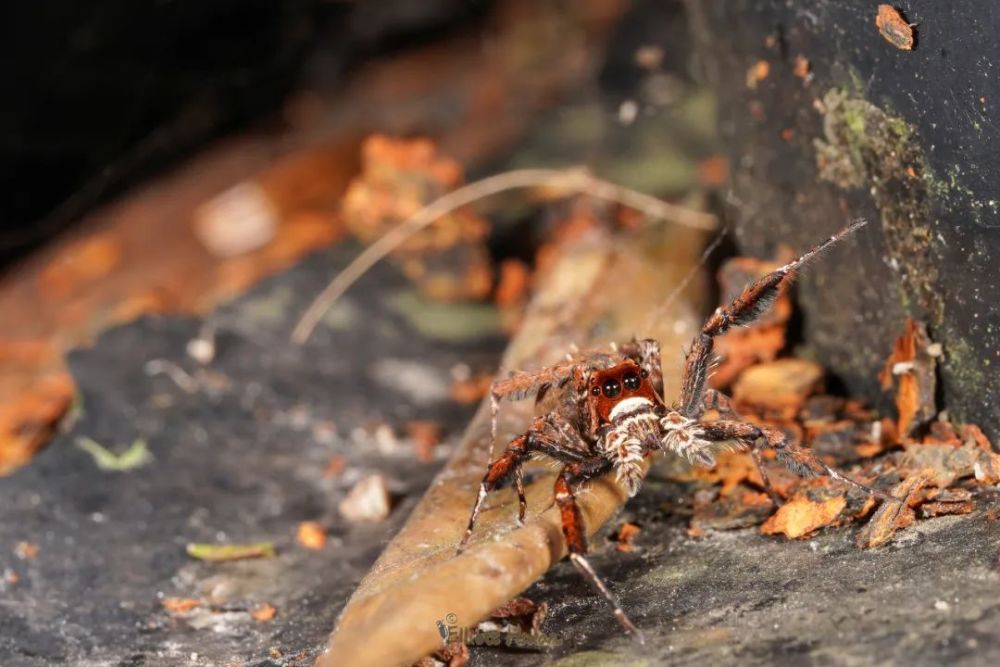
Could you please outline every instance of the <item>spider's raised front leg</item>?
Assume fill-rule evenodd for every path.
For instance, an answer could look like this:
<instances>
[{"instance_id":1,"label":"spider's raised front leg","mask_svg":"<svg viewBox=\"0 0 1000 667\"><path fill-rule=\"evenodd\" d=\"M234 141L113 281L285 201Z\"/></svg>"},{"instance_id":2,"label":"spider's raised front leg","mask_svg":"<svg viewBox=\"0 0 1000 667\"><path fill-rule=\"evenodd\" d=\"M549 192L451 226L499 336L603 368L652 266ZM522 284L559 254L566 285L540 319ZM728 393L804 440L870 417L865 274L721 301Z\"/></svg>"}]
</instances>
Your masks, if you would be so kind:
<instances>
[{"instance_id":1,"label":"spider's raised front leg","mask_svg":"<svg viewBox=\"0 0 1000 667\"><path fill-rule=\"evenodd\" d=\"M781 465L802 477L827 476L856 488L866 493L888 501L901 502L887 494L849 478L831 467L818 458L812 451L794 446L780 430L737 421L704 421L699 423L703 439L709 442L734 441L747 448L754 454L763 445L774 450Z\"/></svg>"},{"instance_id":2,"label":"spider's raised front leg","mask_svg":"<svg viewBox=\"0 0 1000 667\"><path fill-rule=\"evenodd\" d=\"M715 410L719 416L727 420L739 421L739 415L733 407L730 398L718 390L707 388L704 393L701 410L698 415L699 419L706 410ZM783 503L770 481L763 461L760 456L760 449L755 447L749 447L751 458L761 479L763 487L775 506L780 507Z\"/></svg>"},{"instance_id":3,"label":"spider's raised front leg","mask_svg":"<svg viewBox=\"0 0 1000 667\"><path fill-rule=\"evenodd\" d=\"M803 265L867 222L861 218L840 232L793 261L751 283L730 303L717 309L707 320L698 336L694 340L686 356L682 385L679 411L683 416L692 418L698 415L702 405L715 338L735 326L749 324L769 308L783 288Z\"/></svg>"},{"instance_id":4,"label":"spider's raised front leg","mask_svg":"<svg viewBox=\"0 0 1000 667\"><path fill-rule=\"evenodd\" d=\"M590 446L568 422L556 412L536 418L528 431L511 441L500 456L489 463L472 510L466 531L456 550L461 552L471 535L483 503L489 492L513 474L519 502L518 522L523 523L527 508L521 465L534 452L543 453L555 459L567 462L577 462L591 456Z\"/></svg>"},{"instance_id":5,"label":"spider's raised front leg","mask_svg":"<svg viewBox=\"0 0 1000 667\"><path fill-rule=\"evenodd\" d=\"M581 513L572 488L573 484L595 477L610 469L610 464L603 460L594 464L575 464L564 467L557 478L554 487L555 501L560 511L562 528L569 552L569 558L576 569L612 607L614 615L626 632L633 635L638 642L644 643L643 635L627 616L617 599L598 575L586 558L587 542L586 532Z\"/></svg>"}]
</instances>

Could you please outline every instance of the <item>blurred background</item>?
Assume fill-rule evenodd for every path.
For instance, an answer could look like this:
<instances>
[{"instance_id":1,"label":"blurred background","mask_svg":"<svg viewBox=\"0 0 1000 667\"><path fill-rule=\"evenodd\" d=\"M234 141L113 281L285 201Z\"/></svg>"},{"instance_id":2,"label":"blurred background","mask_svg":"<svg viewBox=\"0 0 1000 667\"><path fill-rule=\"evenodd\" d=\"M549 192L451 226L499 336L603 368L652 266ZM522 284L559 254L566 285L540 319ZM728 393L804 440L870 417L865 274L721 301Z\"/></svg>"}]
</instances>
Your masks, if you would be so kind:
<instances>
[{"instance_id":1,"label":"blurred background","mask_svg":"<svg viewBox=\"0 0 1000 667\"><path fill-rule=\"evenodd\" d=\"M833 396L817 395L825 424L850 395L851 420L884 424L902 439L959 442L949 423L980 426L978 452L989 452L1000 423L1000 280L1000 205L996 8L912 0L897 8L870 3L737 0L439 0L232 2L102 0L88 3L7 3L0 45L0 471L0 572L0 664L35 664L111 660L155 664L216 664L236 654L255 664L303 664L317 654L347 597L454 450L543 274L563 244L584 238L612 239L650 226L649 212L537 184L452 211L380 262L321 322L305 348L288 343L294 323L333 276L375 240L437 198L484 177L520 169L585 167L603 181L680 206L698 219L713 215L727 231L706 268L720 278L692 284L707 309L789 252L810 247L858 216L872 222L834 262L818 264L765 324L728 349L716 383L725 387L748 367L791 351ZM186 550L188 543L257 545L257 560L217 572ZM571 603L555 619L612 645L604 615L577 619ZM708 518L727 529L761 522L771 508L765 503ZM916 362L923 373L905 407L893 364ZM673 487L661 487L644 516L678 505ZM578 583L562 574L546 582L572 599ZM361 488L375 491L375 506L342 504ZM775 604L760 601L760 627L772 627ZM752 649L765 662L783 651L777 642ZM762 541L756 563L783 569ZM716 588L708 572L687 601ZM898 561L898 581L908 585L914 564ZM746 593L735 564L729 593ZM685 519L659 527L687 537ZM803 615L803 634L827 624ZM964 494L947 512L973 511ZM689 563L700 562L700 546L691 541ZM722 264L736 253L760 259ZM881 456L884 437L863 456ZM985 527L976 544L996 544Z\"/></svg>"},{"instance_id":2,"label":"blurred background","mask_svg":"<svg viewBox=\"0 0 1000 667\"><path fill-rule=\"evenodd\" d=\"M692 82L688 32L680 2L507 2L352 3L335 1L271 3L104 2L54 11L49 7L11 6L5 24L6 101L0 110L3 197L0 203L0 307L6 324L0 335L0 470L24 463L72 401L72 382L61 356L111 325L148 313L201 313L303 256L352 234L365 243L384 232L387 223L344 220L339 200L362 165L362 144L368 136L427 139L456 172L420 196L426 202L462 181L509 168L586 165L604 177L663 197L693 201L725 180L727 163L717 150L712 95ZM539 219L508 210L492 232L473 232L467 243L482 245L466 268L479 273L465 293L453 286L440 288L447 298L489 297L504 258L528 259L545 233ZM396 161L391 145L373 160Z\"/></svg>"}]
</instances>

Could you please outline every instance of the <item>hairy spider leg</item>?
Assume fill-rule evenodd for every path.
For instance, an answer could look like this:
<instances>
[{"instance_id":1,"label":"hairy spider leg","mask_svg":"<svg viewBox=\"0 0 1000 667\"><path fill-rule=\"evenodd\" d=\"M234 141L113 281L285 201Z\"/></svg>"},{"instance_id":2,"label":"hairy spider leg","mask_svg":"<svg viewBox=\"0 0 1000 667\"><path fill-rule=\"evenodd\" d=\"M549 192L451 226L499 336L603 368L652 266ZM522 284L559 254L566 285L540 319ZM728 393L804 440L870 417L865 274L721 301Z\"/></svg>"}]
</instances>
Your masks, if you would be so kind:
<instances>
[{"instance_id":1,"label":"hairy spider leg","mask_svg":"<svg viewBox=\"0 0 1000 667\"><path fill-rule=\"evenodd\" d=\"M703 326L702 330L694 340L686 356L681 388L680 413L687 417L696 417L702 405L702 399L707 381L711 356L714 346L714 339L734 326L748 325L765 312L771 306L783 287L793 280L798 270L805 264L850 234L866 224L867 220L859 219L791 262L749 284L732 302L716 309Z\"/></svg>"},{"instance_id":2,"label":"hairy spider leg","mask_svg":"<svg viewBox=\"0 0 1000 667\"><path fill-rule=\"evenodd\" d=\"M521 465L533 453L538 452L564 462L576 462L593 455L589 446L559 415L549 414L536 418L529 430L511 441L501 455L490 463L480 485L466 531L457 548L458 554L463 550L473 531L479 513L488 493L513 474L519 502L519 523L524 521L527 506Z\"/></svg>"},{"instance_id":3,"label":"hairy spider leg","mask_svg":"<svg viewBox=\"0 0 1000 667\"><path fill-rule=\"evenodd\" d=\"M740 421L740 416L733 407L730 398L716 389L706 388L702 405L702 410L698 415L699 419L706 410L715 410L725 421ZM784 503L775 490L766 471L764 463L760 456L760 448L749 447L751 458L760 477L764 488L775 507L779 507Z\"/></svg>"},{"instance_id":4,"label":"hairy spider leg","mask_svg":"<svg viewBox=\"0 0 1000 667\"><path fill-rule=\"evenodd\" d=\"M748 422L732 421L702 421L699 426L704 430L704 439L711 441L733 440L742 443L752 452L758 450L762 443L776 452L778 463L801 477L813 477L825 475L886 501L901 502L890 495L851 479L824 463L811 451L794 446L780 430L767 427L761 427Z\"/></svg>"},{"instance_id":5,"label":"hairy spider leg","mask_svg":"<svg viewBox=\"0 0 1000 667\"><path fill-rule=\"evenodd\" d=\"M565 466L555 481L554 490L555 501L560 511L562 528L569 552L569 557L576 570L612 606L614 615L627 633L631 634L640 644L644 642L643 634L632 622L622 608L615 595L610 591L585 557L587 549L587 539L582 517L572 489L572 484L598 475L610 469L611 465L603 461L598 468L586 470L579 464Z\"/></svg>"}]
</instances>

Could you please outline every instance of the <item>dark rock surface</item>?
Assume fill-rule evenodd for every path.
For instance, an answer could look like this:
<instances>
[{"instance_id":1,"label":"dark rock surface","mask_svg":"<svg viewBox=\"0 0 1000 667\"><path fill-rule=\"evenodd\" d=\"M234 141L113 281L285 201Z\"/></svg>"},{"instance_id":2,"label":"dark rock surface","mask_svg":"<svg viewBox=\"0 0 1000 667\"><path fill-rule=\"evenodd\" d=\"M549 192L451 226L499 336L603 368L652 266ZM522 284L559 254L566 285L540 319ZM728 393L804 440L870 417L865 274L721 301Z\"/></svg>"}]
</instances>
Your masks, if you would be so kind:
<instances>
[{"instance_id":1,"label":"dark rock surface","mask_svg":"<svg viewBox=\"0 0 1000 667\"><path fill-rule=\"evenodd\" d=\"M755 529L710 533L703 539L688 538L681 513L690 500L683 487L651 478L642 492L604 532L614 530L624 519L643 525L633 553L618 553L608 540L598 540L592 563L607 579L647 638L643 647L624 636L608 609L598 603L567 561L560 564L525 594L552 607L542 630L555 645L546 658L559 667L690 665L985 665L1000 661L1000 577L997 560L1000 543L1000 522L986 520L982 514L928 520L900 533L883 549L862 552L853 544L855 528L830 530L805 541L789 541L761 536ZM535 665L540 661L539 653L474 647L472 665ZM981 500L982 508L998 507L998 496L992 491Z\"/></svg>"},{"instance_id":2,"label":"dark rock surface","mask_svg":"<svg viewBox=\"0 0 1000 667\"><path fill-rule=\"evenodd\" d=\"M147 318L105 333L93 348L72 354L72 369L82 393L79 420L25 468L0 484L0 665L214 664L266 662L273 646L287 657L305 652L297 664L306 664L322 646L343 603L433 477L439 463L419 464L409 441L388 435L387 425L398 435L408 419L434 420L443 425L447 439L459 436L473 409L449 400L450 370L456 363L491 371L503 343L489 314L465 307L427 309L435 321L422 320L411 288L384 265L367 276L301 350L288 343L289 326L325 279L357 251L349 246L318 256L221 310L212 319L217 328L215 360L203 369L184 352L188 341L198 336L202 325L193 319ZM385 476L396 503L388 522L352 527L341 518L336 506L357 479L375 471ZM188 542L250 543L274 541L278 558L216 564L196 562L184 553ZM154 459L147 465L121 472L101 470L76 441L84 436L119 454L137 439L145 440ZM295 543L296 526L303 520L319 520L329 531L330 540L322 552L307 551ZM200 384L189 394L165 374L147 375L146 362L171 359ZM215 608L202 607L185 616L171 617L160 604L163 596L214 599ZM267 623L252 620L248 610L262 601L277 607L277 618ZM329 460L338 453L347 459L343 475L330 480L322 475ZM22 540L40 547L34 559L19 559L14 551Z\"/></svg>"},{"instance_id":3,"label":"dark rock surface","mask_svg":"<svg viewBox=\"0 0 1000 667\"><path fill-rule=\"evenodd\" d=\"M804 336L814 353L856 393L875 401L881 396L876 377L907 315L928 323L932 339L943 344L941 403L956 419L979 423L994 441L1000 433L1000 382L996 382L1000 331L1000 283L995 276L1000 253L1000 211L998 78L989 74L1000 64L1000 43L996 38L996 6L982 2L951 4L920 0L895 5L916 28L916 45L912 51L898 49L882 38L874 23L879 3L833 2L785 2L781 0L693 0L687 2L702 71L719 98L719 126L732 167L731 216L742 253L764 257L782 243L798 249L809 247L854 217L867 217L873 224L860 235L852 259L805 275L800 288ZM748 72L761 60L769 66L766 78L750 82ZM798 58L808 61L809 79L795 75Z\"/></svg>"}]
</instances>

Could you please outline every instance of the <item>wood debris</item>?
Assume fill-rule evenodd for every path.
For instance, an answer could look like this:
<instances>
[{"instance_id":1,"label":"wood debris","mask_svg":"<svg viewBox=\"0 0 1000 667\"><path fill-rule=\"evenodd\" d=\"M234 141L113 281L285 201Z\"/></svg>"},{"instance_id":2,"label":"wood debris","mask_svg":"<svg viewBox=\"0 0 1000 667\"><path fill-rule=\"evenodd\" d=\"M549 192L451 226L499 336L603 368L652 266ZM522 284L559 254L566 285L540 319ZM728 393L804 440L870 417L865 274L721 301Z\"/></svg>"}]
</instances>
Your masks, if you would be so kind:
<instances>
[{"instance_id":1,"label":"wood debris","mask_svg":"<svg viewBox=\"0 0 1000 667\"><path fill-rule=\"evenodd\" d=\"M899 10L888 4L879 4L875 22L876 27L885 40L900 50L913 50L915 42L914 25L907 22Z\"/></svg>"},{"instance_id":2,"label":"wood debris","mask_svg":"<svg viewBox=\"0 0 1000 667\"><path fill-rule=\"evenodd\" d=\"M621 525L618 531L616 541L616 550L623 552L630 552L634 550L633 539L641 532L641 528L637 525L630 522L626 522Z\"/></svg>"},{"instance_id":3,"label":"wood debris","mask_svg":"<svg viewBox=\"0 0 1000 667\"><path fill-rule=\"evenodd\" d=\"M372 135L362 145L362 171L352 182L342 200L341 213L346 226L358 239L367 244L372 243L406 220L429 203L465 183L462 169L458 162L440 154L434 144L426 139L395 139L381 135ZM486 296L492 286L492 267L485 244L490 224L467 207L440 217L403 243L390 256L428 297L444 300L480 299Z\"/></svg>"},{"instance_id":4,"label":"wood debris","mask_svg":"<svg viewBox=\"0 0 1000 667\"><path fill-rule=\"evenodd\" d=\"M256 605L250 610L250 617L259 622L267 622L273 620L277 614L277 609L268 603L264 602Z\"/></svg>"},{"instance_id":5,"label":"wood debris","mask_svg":"<svg viewBox=\"0 0 1000 667\"><path fill-rule=\"evenodd\" d=\"M808 535L820 528L830 525L835 522L847 505L847 500L844 491L821 486L818 493L796 495L793 499L781 506L776 513L765 521L760 530L765 534L783 534L790 538L800 538Z\"/></svg>"},{"instance_id":6,"label":"wood debris","mask_svg":"<svg viewBox=\"0 0 1000 667\"><path fill-rule=\"evenodd\" d=\"M296 539L299 544L307 549L318 551L325 547L327 540L327 536L325 528L319 523L315 521L304 521L299 524L297 530Z\"/></svg>"},{"instance_id":7,"label":"wood debris","mask_svg":"<svg viewBox=\"0 0 1000 667\"><path fill-rule=\"evenodd\" d=\"M720 452L715 468L670 473L675 480L713 485L695 492L689 534L699 536L710 530L726 530L758 525L763 533L803 539L825 527L860 522L873 515L856 537L859 548L869 548L886 543L900 529L939 516L967 514L976 511L976 487L1000 484L1000 458L980 428L972 424L954 425L945 413L938 413L935 401L937 364L944 351L929 338L925 325L909 319L879 377L884 388L894 390L898 417L878 416L858 402L823 393L823 369L815 362L791 357L776 358L783 346L790 302L762 322L756 333L752 327L721 339L723 359L713 384L720 387L732 382L732 409L745 420L781 429L792 446L809 448L826 464L839 468L857 482L887 491L904 503L886 502L824 476L804 479L773 462L774 452L761 451L773 490L787 502L775 510L750 456L742 452ZM724 301L754 273L766 268L738 257L728 262L720 273ZM721 404L709 418L725 418Z\"/></svg>"},{"instance_id":8,"label":"wood debris","mask_svg":"<svg viewBox=\"0 0 1000 667\"><path fill-rule=\"evenodd\" d=\"M937 412L935 397L936 387L937 360L941 353L940 346L933 344L928 335L926 325L908 318L905 332L895 341L893 351L879 376L883 389L887 390L896 385L895 400L898 412L897 430L901 437L907 437L935 416Z\"/></svg>"},{"instance_id":9,"label":"wood debris","mask_svg":"<svg viewBox=\"0 0 1000 667\"><path fill-rule=\"evenodd\" d=\"M201 600L194 598L166 597L161 600L162 607L170 614L184 614L189 612L196 608L200 607L202 603Z\"/></svg>"},{"instance_id":10,"label":"wood debris","mask_svg":"<svg viewBox=\"0 0 1000 667\"><path fill-rule=\"evenodd\" d=\"M547 602L537 603L527 597L517 597L497 608L490 613L490 620L505 620L517 624L521 630L536 636L540 634L541 625L549 611Z\"/></svg>"},{"instance_id":11,"label":"wood debris","mask_svg":"<svg viewBox=\"0 0 1000 667\"><path fill-rule=\"evenodd\" d=\"M875 513L871 520L857 535L856 542L859 548L870 548L878 546L888 541L897 530L910 526L915 522L915 516L911 506L916 500L916 495L927 483L931 481L932 475L925 473L920 473L901 482L894 487L890 495L903 501L899 503L886 502Z\"/></svg>"}]
</instances>

